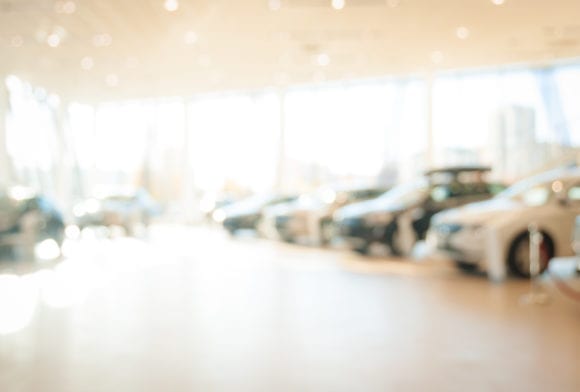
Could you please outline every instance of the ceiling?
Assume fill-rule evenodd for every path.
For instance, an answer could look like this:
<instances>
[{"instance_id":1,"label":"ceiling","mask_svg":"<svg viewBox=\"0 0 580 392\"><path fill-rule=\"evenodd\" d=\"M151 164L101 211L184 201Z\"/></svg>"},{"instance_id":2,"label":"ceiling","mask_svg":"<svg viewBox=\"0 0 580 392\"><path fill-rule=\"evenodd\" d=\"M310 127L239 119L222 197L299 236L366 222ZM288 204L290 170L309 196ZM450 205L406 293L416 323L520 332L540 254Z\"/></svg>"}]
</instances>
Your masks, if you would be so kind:
<instances>
[{"instance_id":1,"label":"ceiling","mask_svg":"<svg viewBox=\"0 0 580 392\"><path fill-rule=\"evenodd\" d=\"M190 95L200 92L258 88L336 80L413 74L441 70L525 63L547 64L559 59L580 57L580 0L235 0L0 0L0 75L16 74L34 84L73 100L90 101L174 95Z\"/></svg>"}]
</instances>

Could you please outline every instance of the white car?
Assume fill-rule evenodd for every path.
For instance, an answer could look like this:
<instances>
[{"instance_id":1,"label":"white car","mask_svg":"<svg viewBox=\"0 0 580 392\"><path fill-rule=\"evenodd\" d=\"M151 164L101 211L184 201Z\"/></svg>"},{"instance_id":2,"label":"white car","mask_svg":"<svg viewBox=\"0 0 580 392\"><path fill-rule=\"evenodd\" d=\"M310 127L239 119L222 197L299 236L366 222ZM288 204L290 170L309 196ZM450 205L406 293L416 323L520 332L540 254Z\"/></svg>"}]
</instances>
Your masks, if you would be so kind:
<instances>
[{"instance_id":1,"label":"white car","mask_svg":"<svg viewBox=\"0 0 580 392\"><path fill-rule=\"evenodd\" d=\"M521 277L530 277L530 260L529 227L533 223L543 235L539 246L540 262L540 272L544 271L553 257L565 257L574 255L571 240L575 219L580 212L580 168L561 168L528 178L515 184L488 201L471 204L437 214L433 218L427 237L427 243L438 253L442 253L456 262L459 267L466 269L478 269L490 273L490 261L499 260L514 274Z\"/></svg>"},{"instance_id":2,"label":"white car","mask_svg":"<svg viewBox=\"0 0 580 392\"><path fill-rule=\"evenodd\" d=\"M305 242L311 244L327 245L331 242L334 235L332 216L335 211L344 206L355 202L372 199L384 193L387 189L374 187L342 188L334 188L324 187L310 194L304 194L294 201L289 203L275 205L265 210L260 227L262 232L266 237L277 238L290 242Z\"/></svg>"}]
</instances>

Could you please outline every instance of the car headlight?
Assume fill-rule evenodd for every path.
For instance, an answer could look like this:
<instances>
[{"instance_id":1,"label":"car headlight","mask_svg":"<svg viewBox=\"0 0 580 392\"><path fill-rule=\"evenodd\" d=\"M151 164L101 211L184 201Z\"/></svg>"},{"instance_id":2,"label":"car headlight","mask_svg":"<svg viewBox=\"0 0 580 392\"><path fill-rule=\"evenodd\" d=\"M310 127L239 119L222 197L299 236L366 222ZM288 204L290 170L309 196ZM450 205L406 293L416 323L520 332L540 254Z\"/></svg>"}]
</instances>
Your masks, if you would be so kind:
<instances>
[{"instance_id":1,"label":"car headlight","mask_svg":"<svg viewBox=\"0 0 580 392\"><path fill-rule=\"evenodd\" d=\"M217 209L219 210L214 211L212 215L212 218L218 223L223 223L226 217L226 213L221 209Z\"/></svg>"}]
</instances>

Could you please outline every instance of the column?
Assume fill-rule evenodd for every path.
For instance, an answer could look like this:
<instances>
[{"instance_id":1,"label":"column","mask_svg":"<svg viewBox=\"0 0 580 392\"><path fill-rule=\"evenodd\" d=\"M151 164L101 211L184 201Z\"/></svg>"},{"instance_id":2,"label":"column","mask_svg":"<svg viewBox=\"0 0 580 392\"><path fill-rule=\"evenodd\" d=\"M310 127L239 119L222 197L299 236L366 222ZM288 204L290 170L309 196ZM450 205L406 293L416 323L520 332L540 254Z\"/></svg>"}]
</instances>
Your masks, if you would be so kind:
<instances>
[{"instance_id":1,"label":"column","mask_svg":"<svg viewBox=\"0 0 580 392\"><path fill-rule=\"evenodd\" d=\"M433 75L431 72L426 75L425 79L426 91L426 111L427 133L426 160L426 169L430 169L434 167L435 163L435 153L433 133Z\"/></svg>"},{"instance_id":2,"label":"column","mask_svg":"<svg viewBox=\"0 0 580 392\"><path fill-rule=\"evenodd\" d=\"M286 190L285 174L286 168L286 127L285 104L285 98L286 92L284 89L280 89L278 93L279 107L279 133L278 154L278 158L276 176L276 190L280 192Z\"/></svg>"},{"instance_id":3,"label":"column","mask_svg":"<svg viewBox=\"0 0 580 392\"><path fill-rule=\"evenodd\" d=\"M5 83L5 77L0 74L0 187L11 185L13 178L12 167L10 158L8 154L7 143L7 117L9 109L9 93Z\"/></svg>"},{"instance_id":4,"label":"column","mask_svg":"<svg viewBox=\"0 0 580 392\"><path fill-rule=\"evenodd\" d=\"M196 194L194 182L194 170L192 166L192 148L191 150L192 134L190 112L190 103L186 98L183 101L184 112L182 161L183 179L182 191L185 220L188 222L195 221L199 218L196 213L200 211L196 208L199 203L198 196Z\"/></svg>"}]
</instances>

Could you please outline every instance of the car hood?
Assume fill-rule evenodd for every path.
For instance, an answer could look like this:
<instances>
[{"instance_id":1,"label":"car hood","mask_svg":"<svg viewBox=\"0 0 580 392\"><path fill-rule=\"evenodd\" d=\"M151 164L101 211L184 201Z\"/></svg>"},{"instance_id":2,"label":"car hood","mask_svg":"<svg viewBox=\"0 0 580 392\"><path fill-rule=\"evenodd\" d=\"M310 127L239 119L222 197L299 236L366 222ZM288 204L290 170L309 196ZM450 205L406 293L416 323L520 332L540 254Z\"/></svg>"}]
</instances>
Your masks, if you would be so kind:
<instances>
[{"instance_id":1,"label":"car hood","mask_svg":"<svg viewBox=\"0 0 580 392\"><path fill-rule=\"evenodd\" d=\"M476 225L485 224L495 219L519 212L524 206L518 202L508 198L496 198L490 200L473 203L460 207L451 209L438 213L433 219L433 224L450 223L454 223L468 225Z\"/></svg>"},{"instance_id":2,"label":"car hood","mask_svg":"<svg viewBox=\"0 0 580 392\"><path fill-rule=\"evenodd\" d=\"M273 205L266 208L263 211L264 216L272 217L283 216L288 216L296 209L295 202L289 202L287 203L282 203Z\"/></svg>"},{"instance_id":3,"label":"car hood","mask_svg":"<svg viewBox=\"0 0 580 392\"><path fill-rule=\"evenodd\" d=\"M377 212L393 212L405 209L404 205L391 203L385 203L385 201L378 198L350 204L337 210L334 215L335 219L343 219L354 218Z\"/></svg>"}]
</instances>

